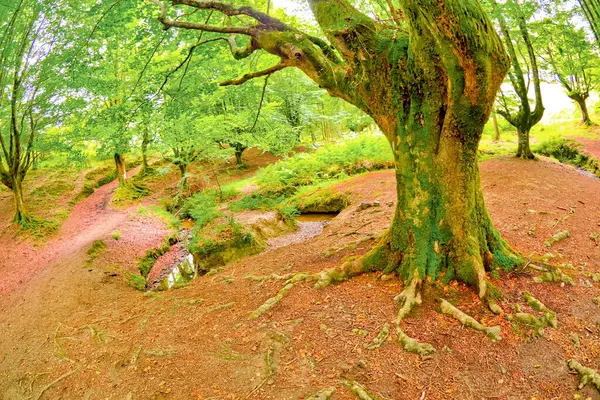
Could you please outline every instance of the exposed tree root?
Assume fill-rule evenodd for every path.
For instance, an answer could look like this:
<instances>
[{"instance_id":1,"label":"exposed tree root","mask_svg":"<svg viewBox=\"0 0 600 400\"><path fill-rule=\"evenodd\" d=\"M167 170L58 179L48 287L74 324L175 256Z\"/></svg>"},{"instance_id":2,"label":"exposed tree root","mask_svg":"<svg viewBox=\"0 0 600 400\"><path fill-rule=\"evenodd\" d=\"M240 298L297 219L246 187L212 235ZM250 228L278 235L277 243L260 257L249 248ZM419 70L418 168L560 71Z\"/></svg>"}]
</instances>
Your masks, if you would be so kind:
<instances>
[{"instance_id":1,"label":"exposed tree root","mask_svg":"<svg viewBox=\"0 0 600 400\"><path fill-rule=\"evenodd\" d=\"M524 292L523 295L525 300L530 307L539 312L545 313L544 319L547 321L548 325L556 329L557 327L557 320L556 313L547 307L537 299L529 292Z\"/></svg>"},{"instance_id":2,"label":"exposed tree root","mask_svg":"<svg viewBox=\"0 0 600 400\"><path fill-rule=\"evenodd\" d=\"M420 305L422 302L420 287L423 281L418 276L418 272L415 270L415 276L409 285L404 288L404 289L394 300L401 303L396 320L398 340L402 346L406 351L418 354L422 357L435 353L435 348L430 344L420 342L408 336L401 328L401 322L411 311L415 305Z\"/></svg>"},{"instance_id":3,"label":"exposed tree root","mask_svg":"<svg viewBox=\"0 0 600 400\"><path fill-rule=\"evenodd\" d=\"M314 394L311 396L306 399L308 400L330 400L336 390L336 388L334 387L330 387L328 388L323 390L319 392Z\"/></svg>"},{"instance_id":4,"label":"exposed tree root","mask_svg":"<svg viewBox=\"0 0 600 400\"><path fill-rule=\"evenodd\" d=\"M527 304L536 311L544 313L544 316L540 318L522 311L519 305L515 305L515 313L506 315L506 319L510 321L514 321L527 326L532 329L533 335L539 337L543 336L545 327L550 326L556 329L558 324L557 322L556 313L547 307L537 299L529 292L524 292L523 296Z\"/></svg>"},{"instance_id":5,"label":"exposed tree root","mask_svg":"<svg viewBox=\"0 0 600 400\"><path fill-rule=\"evenodd\" d=\"M574 286L575 282L571 276L566 274L557 268L556 270L546 272L534 278L535 283L566 283Z\"/></svg>"},{"instance_id":6,"label":"exposed tree root","mask_svg":"<svg viewBox=\"0 0 600 400\"><path fill-rule=\"evenodd\" d=\"M410 337L403 332L403 331L398 324L397 329L397 333L399 341L402 346L406 351L418 354L423 357L433 354L435 352L435 348L431 344L425 343L420 342L415 339Z\"/></svg>"},{"instance_id":7,"label":"exposed tree root","mask_svg":"<svg viewBox=\"0 0 600 400\"><path fill-rule=\"evenodd\" d=\"M272 308L295 286L299 283L314 279L314 275L305 273L298 273L291 278L287 280L285 285L274 297L270 298L262 305L256 310L250 314L249 319L252 320L258 318L262 315L267 312Z\"/></svg>"},{"instance_id":8,"label":"exposed tree root","mask_svg":"<svg viewBox=\"0 0 600 400\"><path fill-rule=\"evenodd\" d=\"M582 366L577 360L571 359L568 363L569 368L577 372L580 376L580 380L579 389L582 389L585 385L592 384L600 393L600 374L594 370L590 368Z\"/></svg>"},{"instance_id":9,"label":"exposed tree root","mask_svg":"<svg viewBox=\"0 0 600 400\"><path fill-rule=\"evenodd\" d=\"M361 400L377 400L377 398L372 395L368 392L364 386L355 381L351 380L342 379L341 381L346 387L352 393Z\"/></svg>"},{"instance_id":10,"label":"exposed tree root","mask_svg":"<svg viewBox=\"0 0 600 400\"><path fill-rule=\"evenodd\" d=\"M494 341L498 341L501 340L500 331L500 326L496 326L488 327L483 325L468 315L458 309L444 299L440 299L441 303L440 307L443 314L449 315L456 319L464 325L472 328L478 331L485 333L488 337Z\"/></svg>"},{"instance_id":11,"label":"exposed tree root","mask_svg":"<svg viewBox=\"0 0 600 400\"><path fill-rule=\"evenodd\" d=\"M390 325L389 323L385 323L382 329L375 339L373 341L371 344L365 344L365 348L369 350L373 350L381 347L384 342L386 341L389 336L390 332Z\"/></svg>"},{"instance_id":12,"label":"exposed tree root","mask_svg":"<svg viewBox=\"0 0 600 400\"><path fill-rule=\"evenodd\" d=\"M303 282L316 281L315 288L320 289L335 283L341 282L366 272L367 271L360 259L355 258L351 258L340 267L336 268L327 269L317 273L299 273L295 274L285 282L284 287L273 297L269 299L249 316L250 320L256 319L271 309L296 285Z\"/></svg>"},{"instance_id":13,"label":"exposed tree root","mask_svg":"<svg viewBox=\"0 0 600 400\"><path fill-rule=\"evenodd\" d=\"M38 395L34 397L35 400L39 400L43 396L46 391L56 384L70 376L79 371L79 368L76 368L76 369L66 373L62 375L42 388Z\"/></svg>"}]
</instances>

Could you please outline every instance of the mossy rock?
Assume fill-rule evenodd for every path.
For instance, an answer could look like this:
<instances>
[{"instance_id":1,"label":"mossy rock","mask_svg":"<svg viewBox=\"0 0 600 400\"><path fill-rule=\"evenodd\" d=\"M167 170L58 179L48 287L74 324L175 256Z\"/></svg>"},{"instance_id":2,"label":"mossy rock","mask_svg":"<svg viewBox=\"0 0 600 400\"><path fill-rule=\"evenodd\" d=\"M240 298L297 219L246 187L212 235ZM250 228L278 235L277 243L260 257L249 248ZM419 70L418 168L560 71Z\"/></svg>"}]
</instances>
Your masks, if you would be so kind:
<instances>
[{"instance_id":1,"label":"mossy rock","mask_svg":"<svg viewBox=\"0 0 600 400\"><path fill-rule=\"evenodd\" d=\"M329 188L323 188L295 199L297 209L302 213L339 213L350 205L351 194L347 192L338 192L334 191Z\"/></svg>"}]
</instances>

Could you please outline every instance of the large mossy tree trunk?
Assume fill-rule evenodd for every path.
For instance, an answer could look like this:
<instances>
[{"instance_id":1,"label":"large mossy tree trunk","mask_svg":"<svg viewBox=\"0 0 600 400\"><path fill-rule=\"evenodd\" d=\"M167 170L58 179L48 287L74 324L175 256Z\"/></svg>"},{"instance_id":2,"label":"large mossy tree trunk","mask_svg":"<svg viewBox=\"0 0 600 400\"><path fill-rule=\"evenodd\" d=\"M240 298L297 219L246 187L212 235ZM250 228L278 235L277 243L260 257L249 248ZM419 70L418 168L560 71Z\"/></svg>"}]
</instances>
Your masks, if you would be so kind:
<instances>
[{"instance_id":1,"label":"large mossy tree trunk","mask_svg":"<svg viewBox=\"0 0 600 400\"><path fill-rule=\"evenodd\" d=\"M587 106L586 99L587 101L587 96L579 94L570 94L569 96L577 105L580 110L582 115L581 124L587 126L589 126L593 124L591 120Z\"/></svg>"},{"instance_id":2,"label":"large mossy tree trunk","mask_svg":"<svg viewBox=\"0 0 600 400\"><path fill-rule=\"evenodd\" d=\"M530 129L526 126L524 127L520 127L517 129L518 141L518 145L516 157L524 159L536 159L530 147Z\"/></svg>"},{"instance_id":3,"label":"large mossy tree trunk","mask_svg":"<svg viewBox=\"0 0 600 400\"><path fill-rule=\"evenodd\" d=\"M261 48L282 58L280 64L260 72L249 74L228 84L240 84L254 77L264 76L289 66L297 67L333 96L346 100L372 116L388 140L395 158L398 200L392 225L380 245L368 254L361 264L361 271L380 270L398 273L406 283L422 282L427 279L454 278L475 286L482 298L490 294L486 271L518 261L494 228L486 209L480 185L477 152L484 126L490 116L495 97L509 67L509 59L491 22L476 0L401 0L401 10L394 10L396 27L380 24L359 11L346 0L309 0L312 11L329 42L304 34L265 14L248 7L239 7L220 2L183 2L189 6L216 10L228 15L249 15L259 22L257 26L220 28L212 26L210 30L251 36L247 49L231 48L238 59ZM164 8L160 19L166 27L179 27L204 30L205 26L168 20ZM353 272L328 277L329 281L347 279Z\"/></svg>"}]
</instances>

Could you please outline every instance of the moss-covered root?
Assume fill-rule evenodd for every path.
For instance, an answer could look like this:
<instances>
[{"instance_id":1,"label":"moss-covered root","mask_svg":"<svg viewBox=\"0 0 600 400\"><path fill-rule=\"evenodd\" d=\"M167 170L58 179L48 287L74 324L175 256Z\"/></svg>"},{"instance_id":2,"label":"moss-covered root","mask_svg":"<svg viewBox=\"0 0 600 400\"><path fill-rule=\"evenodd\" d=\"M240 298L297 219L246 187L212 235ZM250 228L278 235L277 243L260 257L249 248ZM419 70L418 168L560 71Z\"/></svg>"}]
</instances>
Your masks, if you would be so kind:
<instances>
[{"instance_id":1,"label":"moss-covered root","mask_svg":"<svg viewBox=\"0 0 600 400\"><path fill-rule=\"evenodd\" d=\"M318 273L298 273L294 275L286 281L284 287L273 297L269 299L249 316L250 320L256 319L268 311L274 306L296 285L301 282L316 281L315 288L318 289L323 288L331 284L341 282L371 270L366 267L360 258L351 258L340 267L333 268L324 270Z\"/></svg>"},{"instance_id":2,"label":"moss-covered root","mask_svg":"<svg viewBox=\"0 0 600 400\"><path fill-rule=\"evenodd\" d=\"M271 309L295 286L299 283L311 280L319 279L314 274L302 273L298 273L291 278L287 280L284 286L275 296L270 298L257 309L253 312L252 312L248 318L249 320L253 320L258 318Z\"/></svg>"},{"instance_id":3,"label":"moss-covered root","mask_svg":"<svg viewBox=\"0 0 600 400\"><path fill-rule=\"evenodd\" d=\"M590 368L582 366L577 360L571 359L568 363L569 368L577 372L580 376L580 380L579 389L582 389L585 385L592 384L600 393L600 374L594 370Z\"/></svg>"},{"instance_id":4,"label":"moss-covered root","mask_svg":"<svg viewBox=\"0 0 600 400\"><path fill-rule=\"evenodd\" d=\"M355 381L351 380L341 379L341 381L347 389L351 392L358 398L361 400L377 400L377 398L369 393L364 386Z\"/></svg>"},{"instance_id":5,"label":"moss-covered root","mask_svg":"<svg viewBox=\"0 0 600 400\"><path fill-rule=\"evenodd\" d=\"M335 393L336 389L335 387L330 387L328 388L323 390L319 392L314 394L311 396L306 399L308 400L330 400L334 393Z\"/></svg>"},{"instance_id":6,"label":"moss-covered root","mask_svg":"<svg viewBox=\"0 0 600 400\"><path fill-rule=\"evenodd\" d=\"M541 318L538 318L528 313L522 312L518 304L515 308L516 312L513 314L509 314L504 317L510 321L514 321L527 326L532 329L534 336L538 337L542 337L544 333L544 328L550 324L545 317Z\"/></svg>"},{"instance_id":7,"label":"moss-covered root","mask_svg":"<svg viewBox=\"0 0 600 400\"><path fill-rule=\"evenodd\" d=\"M414 307L414 306L422 303L421 294L419 289L421 285L422 281L418 276L418 272L415 270L415 276L408 286L406 286L402 292L393 299L401 304L397 317L397 323L401 322L410 312Z\"/></svg>"},{"instance_id":8,"label":"moss-covered root","mask_svg":"<svg viewBox=\"0 0 600 400\"><path fill-rule=\"evenodd\" d=\"M523 296L528 305L536 311L544 313L544 318L547 322L549 326L556 329L558 327L556 313L551 310L537 299L529 292L524 292Z\"/></svg>"},{"instance_id":9,"label":"moss-covered root","mask_svg":"<svg viewBox=\"0 0 600 400\"><path fill-rule=\"evenodd\" d=\"M318 289L323 288L332 284L342 282L367 272L373 272L375 269L368 265L366 265L363 259L359 257L351 257L341 266L324 270L317 274L318 278L314 288ZM383 270L383 267L379 268Z\"/></svg>"},{"instance_id":10,"label":"moss-covered root","mask_svg":"<svg viewBox=\"0 0 600 400\"><path fill-rule=\"evenodd\" d=\"M410 337L403 332L403 331L398 324L397 329L398 338L400 343L405 350L412 353L418 354L423 357L433 354L435 352L435 348L431 345L427 343L420 342L415 339Z\"/></svg>"},{"instance_id":11,"label":"moss-covered root","mask_svg":"<svg viewBox=\"0 0 600 400\"><path fill-rule=\"evenodd\" d=\"M382 329L375 339L374 339L372 343L368 344L365 344L364 347L369 350L374 350L380 348L387 339L389 337L390 331L390 325L389 323L385 323Z\"/></svg>"},{"instance_id":12,"label":"moss-covered root","mask_svg":"<svg viewBox=\"0 0 600 400\"><path fill-rule=\"evenodd\" d=\"M557 269L556 270L547 272L540 275L534 278L535 283L566 283L574 286L575 282L571 276L564 273L561 270Z\"/></svg>"},{"instance_id":13,"label":"moss-covered root","mask_svg":"<svg viewBox=\"0 0 600 400\"><path fill-rule=\"evenodd\" d=\"M500 326L496 326L488 327L483 325L468 315L464 313L445 300L440 298L441 303L440 308L442 313L449 315L456 319L464 325L484 333L491 339L494 341L498 341L501 340L500 331Z\"/></svg>"}]
</instances>

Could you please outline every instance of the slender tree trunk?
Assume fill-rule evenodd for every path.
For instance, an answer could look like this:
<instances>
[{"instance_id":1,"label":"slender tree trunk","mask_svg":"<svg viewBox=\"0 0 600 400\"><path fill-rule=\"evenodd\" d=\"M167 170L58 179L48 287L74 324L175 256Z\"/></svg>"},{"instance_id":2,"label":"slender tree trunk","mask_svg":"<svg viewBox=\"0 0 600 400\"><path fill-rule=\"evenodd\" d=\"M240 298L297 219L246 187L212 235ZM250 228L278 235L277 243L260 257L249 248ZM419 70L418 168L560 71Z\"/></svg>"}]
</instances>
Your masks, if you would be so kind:
<instances>
[{"instance_id":1,"label":"slender tree trunk","mask_svg":"<svg viewBox=\"0 0 600 400\"><path fill-rule=\"evenodd\" d=\"M120 154L115 152L114 157L118 181L119 182L119 186L124 186L126 183L127 178L125 161L124 157Z\"/></svg>"},{"instance_id":2,"label":"slender tree trunk","mask_svg":"<svg viewBox=\"0 0 600 400\"><path fill-rule=\"evenodd\" d=\"M524 159L536 159L530 148L530 129L524 129L518 128L518 144L517 157Z\"/></svg>"},{"instance_id":3,"label":"slender tree trunk","mask_svg":"<svg viewBox=\"0 0 600 400\"><path fill-rule=\"evenodd\" d=\"M492 110L492 114L494 130L495 134L494 139L494 141L499 141L501 137L499 128L498 124L497 115L494 107Z\"/></svg>"},{"instance_id":4,"label":"slender tree trunk","mask_svg":"<svg viewBox=\"0 0 600 400\"><path fill-rule=\"evenodd\" d=\"M146 173L150 169L149 166L147 156L147 150L150 142L149 138L148 131L147 129L144 129L141 147L142 153L142 169L141 171L142 175Z\"/></svg>"},{"instance_id":5,"label":"slender tree trunk","mask_svg":"<svg viewBox=\"0 0 600 400\"><path fill-rule=\"evenodd\" d=\"M25 213L25 209L24 205L23 194L22 182L18 177L12 179L12 183L11 183L14 200L15 208L15 214L13 220L15 224L20 224L24 222L26 218Z\"/></svg>"},{"instance_id":6,"label":"slender tree trunk","mask_svg":"<svg viewBox=\"0 0 600 400\"><path fill-rule=\"evenodd\" d=\"M184 178L186 174L187 169L187 165L183 163L179 163L178 166L180 173L181 179L185 179Z\"/></svg>"}]
</instances>

